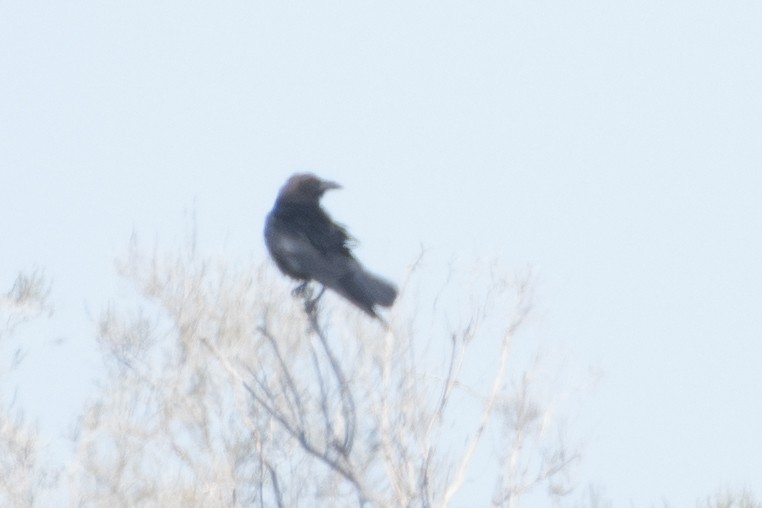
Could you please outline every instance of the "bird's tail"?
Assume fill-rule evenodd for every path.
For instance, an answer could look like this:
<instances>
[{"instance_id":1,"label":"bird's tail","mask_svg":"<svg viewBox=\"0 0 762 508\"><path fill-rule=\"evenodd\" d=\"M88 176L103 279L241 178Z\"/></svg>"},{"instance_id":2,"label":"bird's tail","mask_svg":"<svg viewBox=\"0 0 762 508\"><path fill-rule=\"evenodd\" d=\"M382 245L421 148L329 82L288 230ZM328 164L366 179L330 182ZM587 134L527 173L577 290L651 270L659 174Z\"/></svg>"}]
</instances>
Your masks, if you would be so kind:
<instances>
[{"instance_id":1,"label":"bird's tail","mask_svg":"<svg viewBox=\"0 0 762 508\"><path fill-rule=\"evenodd\" d=\"M339 282L340 286L339 291L350 300L371 315L375 316L374 306L379 305L386 307L391 306L395 300L397 295L397 289L390 283L360 268L345 275Z\"/></svg>"}]
</instances>

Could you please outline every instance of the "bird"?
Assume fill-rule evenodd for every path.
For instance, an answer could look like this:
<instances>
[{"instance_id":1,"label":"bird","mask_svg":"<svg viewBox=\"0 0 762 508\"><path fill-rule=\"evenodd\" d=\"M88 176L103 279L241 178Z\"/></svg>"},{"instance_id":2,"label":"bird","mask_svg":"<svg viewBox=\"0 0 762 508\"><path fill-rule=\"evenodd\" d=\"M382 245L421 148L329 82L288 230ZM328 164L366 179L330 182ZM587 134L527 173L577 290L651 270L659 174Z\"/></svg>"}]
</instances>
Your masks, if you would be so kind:
<instances>
[{"instance_id":1,"label":"bird","mask_svg":"<svg viewBox=\"0 0 762 508\"><path fill-rule=\"evenodd\" d=\"M380 319L375 306L390 307L397 297L397 289L393 284L367 271L353 255L350 248L353 239L343 226L333 221L319 203L325 191L342 188L338 183L322 179L311 173L298 173L291 176L280 189L272 209L266 217L264 232L265 242L270 255L283 274L302 282L294 291L294 295L304 294L310 281L318 281L323 287L318 296L305 304L308 312L314 310L314 304L322 295L326 288L333 290L371 316Z\"/></svg>"}]
</instances>

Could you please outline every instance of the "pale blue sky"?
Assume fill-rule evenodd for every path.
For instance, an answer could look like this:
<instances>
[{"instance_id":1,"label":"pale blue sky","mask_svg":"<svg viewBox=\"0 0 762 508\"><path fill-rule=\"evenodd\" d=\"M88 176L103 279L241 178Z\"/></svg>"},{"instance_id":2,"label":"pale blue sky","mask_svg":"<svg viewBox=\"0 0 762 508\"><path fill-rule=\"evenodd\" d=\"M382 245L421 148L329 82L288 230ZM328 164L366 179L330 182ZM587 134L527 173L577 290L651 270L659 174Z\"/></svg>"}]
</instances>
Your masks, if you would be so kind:
<instances>
[{"instance_id":1,"label":"pale blue sky","mask_svg":"<svg viewBox=\"0 0 762 508\"><path fill-rule=\"evenodd\" d=\"M443 257L500 254L507 267L533 266L539 277L544 336L576 366L604 373L573 427L585 440L578 480L599 486L616 505L644 506L663 499L682 507L725 486L747 486L762 497L762 234L762 3L749 1L531 2L342 3L336 2L67 2L11 0L0 3L0 214L0 283L6 289L21 268L42 267L53 280L54 319L40 328L47 338L34 342L18 379L20 399L51 436L77 408L97 367L92 319L112 296L126 290L113 273L113 259L123 252L132 230L168 245L182 237L183 214L195 206L204 247L256 262L264 258L261 223L281 182L293 171L308 169L341 182L346 189L327 198L326 206L360 238L359 256L385 276L400 278L423 244ZM48 339L68 339L56 347Z\"/></svg>"}]
</instances>

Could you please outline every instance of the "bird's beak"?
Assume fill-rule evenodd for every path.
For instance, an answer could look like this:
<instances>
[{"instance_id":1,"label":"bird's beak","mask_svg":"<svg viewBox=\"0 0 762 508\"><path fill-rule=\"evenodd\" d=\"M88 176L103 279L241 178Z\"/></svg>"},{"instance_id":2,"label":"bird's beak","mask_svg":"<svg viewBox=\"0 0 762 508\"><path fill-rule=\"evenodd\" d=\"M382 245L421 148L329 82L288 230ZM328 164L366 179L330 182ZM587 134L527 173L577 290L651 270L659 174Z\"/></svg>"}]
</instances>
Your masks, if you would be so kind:
<instances>
[{"instance_id":1,"label":"bird's beak","mask_svg":"<svg viewBox=\"0 0 762 508\"><path fill-rule=\"evenodd\" d=\"M343 188L339 184L331 181L322 181L320 186L322 191L324 192L328 190L339 189Z\"/></svg>"}]
</instances>

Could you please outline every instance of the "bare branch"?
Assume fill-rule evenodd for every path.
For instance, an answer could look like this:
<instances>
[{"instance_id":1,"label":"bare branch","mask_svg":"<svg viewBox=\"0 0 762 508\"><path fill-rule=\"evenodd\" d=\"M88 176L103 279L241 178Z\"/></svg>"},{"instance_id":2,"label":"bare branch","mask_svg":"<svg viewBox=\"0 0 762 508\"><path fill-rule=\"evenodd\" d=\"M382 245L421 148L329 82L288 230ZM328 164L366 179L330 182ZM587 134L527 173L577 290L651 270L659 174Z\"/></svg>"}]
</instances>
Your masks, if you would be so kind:
<instances>
[{"instance_id":1,"label":"bare branch","mask_svg":"<svg viewBox=\"0 0 762 508\"><path fill-rule=\"evenodd\" d=\"M441 506L448 506L453 496L461 487L465 479L465 473L480 442L494 409L495 404L504 381L505 373L508 360L510 347L514 334L529 313L530 306L520 301L518 314L513 320L503 336L497 371L488 397L483 410L481 420L478 427L467 445L454 477L444 494ZM519 293L522 300L525 295L523 291Z\"/></svg>"}]
</instances>

